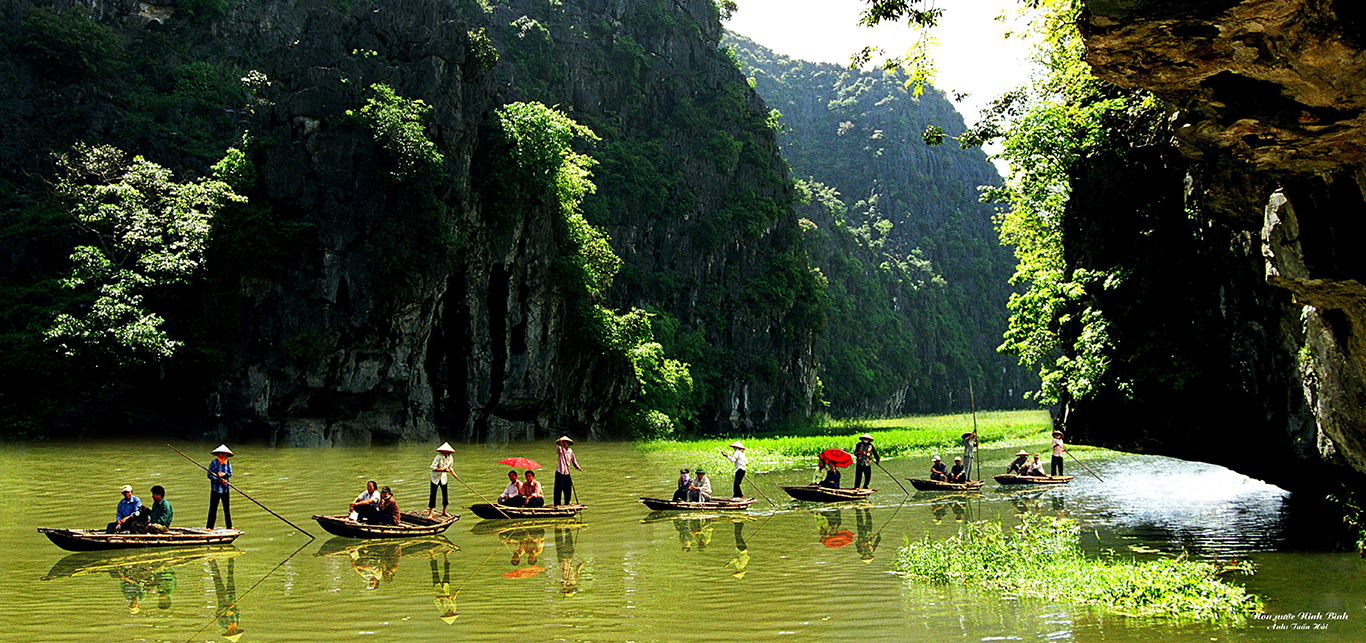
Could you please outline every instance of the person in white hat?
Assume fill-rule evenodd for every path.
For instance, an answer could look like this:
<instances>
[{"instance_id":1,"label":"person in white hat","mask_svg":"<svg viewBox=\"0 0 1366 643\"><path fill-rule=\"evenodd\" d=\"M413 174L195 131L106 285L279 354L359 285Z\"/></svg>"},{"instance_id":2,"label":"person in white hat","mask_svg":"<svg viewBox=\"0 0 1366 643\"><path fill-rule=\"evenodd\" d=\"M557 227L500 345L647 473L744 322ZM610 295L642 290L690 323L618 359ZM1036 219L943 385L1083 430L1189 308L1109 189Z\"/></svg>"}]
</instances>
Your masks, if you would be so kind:
<instances>
[{"instance_id":1,"label":"person in white hat","mask_svg":"<svg viewBox=\"0 0 1366 643\"><path fill-rule=\"evenodd\" d=\"M1022 449L1015 454L1015 458L1008 466L1005 472L1007 474L1011 474L1022 470L1027 465L1029 458L1029 452L1023 449Z\"/></svg>"},{"instance_id":2,"label":"person in white hat","mask_svg":"<svg viewBox=\"0 0 1366 643\"><path fill-rule=\"evenodd\" d=\"M453 474L453 449L448 442L444 442L437 449L438 454L433 460L430 466L431 473L430 478L429 506L428 517L434 515L437 488L440 487L442 499L442 516L449 516L448 510L448 498L447 473Z\"/></svg>"},{"instance_id":3,"label":"person in white hat","mask_svg":"<svg viewBox=\"0 0 1366 643\"><path fill-rule=\"evenodd\" d=\"M867 488L871 482L871 466L874 461L880 464L880 455L873 443L873 438L870 434L866 433L859 437L859 442L852 451L855 459L855 481L854 488Z\"/></svg>"},{"instance_id":4,"label":"person in white hat","mask_svg":"<svg viewBox=\"0 0 1366 643\"><path fill-rule=\"evenodd\" d=\"M964 468L962 456L954 456L954 466L949 470L948 481L952 483L967 483L967 476Z\"/></svg>"},{"instance_id":5,"label":"person in white hat","mask_svg":"<svg viewBox=\"0 0 1366 643\"><path fill-rule=\"evenodd\" d=\"M571 447L573 440L567 436L563 436L556 441L557 461L554 490L554 505L561 505L561 497L563 493L564 504L569 504L572 497L572 480L570 472L570 467L583 471L576 459Z\"/></svg>"},{"instance_id":6,"label":"person in white hat","mask_svg":"<svg viewBox=\"0 0 1366 643\"><path fill-rule=\"evenodd\" d=\"M116 520L107 525L106 533L112 534L122 529L126 530L126 524L129 519L137 514L141 506L141 500L133 494L131 485L122 485L121 492L123 497L118 503L116 509Z\"/></svg>"},{"instance_id":7,"label":"person in white hat","mask_svg":"<svg viewBox=\"0 0 1366 643\"><path fill-rule=\"evenodd\" d=\"M206 528L213 529L215 525L218 505L222 504L225 528L232 529L232 523L230 513L229 494L230 490L229 479L232 475L232 467L228 459L234 454L225 444L211 451L216 457L208 467L208 477L211 482L210 502Z\"/></svg>"},{"instance_id":8,"label":"person in white hat","mask_svg":"<svg viewBox=\"0 0 1366 643\"><path fill-rule=\"evenodd\" d=\"M723 450L722 455L734 465L733 497L738 498L743 496L741 487L741 483L745 475L745 470L747 463L747 458L745 452L745 448L740 441L737 440L729 445L731 449L731 454L726 454Z\"/></svg>"},{"instance_id":9,"label":"person in white hat","mask_svg":"<svg viewBox=\"0 0 1366 643\"><path fill-rule=\"evenodd\" d=\"M938 455L932 456L932 463L930 469L930 480L947 481L947 468Z\"/></svg>"}]
</instances>

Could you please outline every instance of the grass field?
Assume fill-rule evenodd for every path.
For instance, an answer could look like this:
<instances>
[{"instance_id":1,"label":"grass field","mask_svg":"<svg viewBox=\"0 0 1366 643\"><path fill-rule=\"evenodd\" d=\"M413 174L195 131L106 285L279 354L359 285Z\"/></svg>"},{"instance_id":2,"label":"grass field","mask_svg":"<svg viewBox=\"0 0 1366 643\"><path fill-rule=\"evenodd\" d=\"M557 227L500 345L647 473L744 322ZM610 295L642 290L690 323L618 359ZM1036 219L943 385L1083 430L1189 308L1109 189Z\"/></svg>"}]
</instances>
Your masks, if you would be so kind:
<instances>
[{"instance_id":1,"label":"grass field","mask_svg":"<svg viewBox=\"0 0 1366 643\"><path fill-rule=\"evenodd\" d=\"M800 466L814 465L816 456L826 448L839 447L851 452L862 432L871 434L882 458L927 457L932 454L949 454L962 448L961 434L973 430L973 417L969 414L935 416L916 416L891 419L841 420L814 427L791 429L792 435L779 435L742 437L749 460L749 470L756 472ZM1048 412L1041 410L1023 411L990 411L976 414L976 422L981 448L1010 447L1047 443L1051 424ZM665 440L640 442L638 448L648 453L667 453L671 459L726 470L721 453L736 437L693 440Z\"/></svg>"}]
</instances>

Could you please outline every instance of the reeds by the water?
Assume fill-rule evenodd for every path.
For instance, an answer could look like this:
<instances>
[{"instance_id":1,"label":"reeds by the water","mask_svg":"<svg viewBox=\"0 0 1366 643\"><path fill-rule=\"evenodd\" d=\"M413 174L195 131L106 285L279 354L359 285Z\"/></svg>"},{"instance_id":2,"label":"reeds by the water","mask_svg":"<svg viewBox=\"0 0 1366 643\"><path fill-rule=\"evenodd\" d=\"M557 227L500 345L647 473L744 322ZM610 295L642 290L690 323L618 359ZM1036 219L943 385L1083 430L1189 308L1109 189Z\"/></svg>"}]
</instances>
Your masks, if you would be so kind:
<instances>
[{"instance_id":1,"label":"reeds by the water","mask_svg":"<svg viewBox=\"0 0 1366 643\"><path fill-rule=\"evenodd\" d=\"M1221 579L1221 574L1228 571L1252 573L1249 563L1222 566L1181 557L1140 561L1118 557L1112 552L1098 559L1085 557L1078 544L1076 523L1072 520L1027 515L1020 526L1010 529L991 521L969 523L961 534L940 542L930 539L908 543L898 552L898 569L910 577L937 583L972 586L1022 597L1097 606L1117 614L1185 622L1200 622L1236 625L1244 622L1248 615L1262 609L1262 600L1241 586Z\"/></svg>"}]
</instances>

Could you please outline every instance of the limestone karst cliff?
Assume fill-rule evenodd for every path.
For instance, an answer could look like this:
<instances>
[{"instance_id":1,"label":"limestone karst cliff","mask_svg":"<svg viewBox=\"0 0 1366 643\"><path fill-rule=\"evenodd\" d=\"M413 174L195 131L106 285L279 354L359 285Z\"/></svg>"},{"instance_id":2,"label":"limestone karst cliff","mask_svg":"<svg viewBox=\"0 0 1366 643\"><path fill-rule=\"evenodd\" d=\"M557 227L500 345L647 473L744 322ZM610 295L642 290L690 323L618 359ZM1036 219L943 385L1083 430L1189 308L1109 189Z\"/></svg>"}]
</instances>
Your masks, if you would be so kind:
<instances>
[{"instance_id":1,"label":"limestone karst cliff","mask_svg":"<svg viewBox=\"0 0 1366 643\"><path fill-rule=\"evenodd\" d=\"M1123 265L1137 278L1125 295L1105 303L1128 347L1124 361L1154 365L1140 403L1112 394L1069 405L1062 418L1073 433L1088 441L1212 461L1293 488L1333 488L1339 475L1366 473L1366 325L1366 276L1355 244L1366 216L1364 42L1359 2L1268 0L1189 2L1087 0L1080 25L1094 74L1119 86L1148 89L1168 104L1168 121L1152 139L1084 160L1077 170L1064 233L1069 266L1104 270Z\"/></svg>"}]
</instances>

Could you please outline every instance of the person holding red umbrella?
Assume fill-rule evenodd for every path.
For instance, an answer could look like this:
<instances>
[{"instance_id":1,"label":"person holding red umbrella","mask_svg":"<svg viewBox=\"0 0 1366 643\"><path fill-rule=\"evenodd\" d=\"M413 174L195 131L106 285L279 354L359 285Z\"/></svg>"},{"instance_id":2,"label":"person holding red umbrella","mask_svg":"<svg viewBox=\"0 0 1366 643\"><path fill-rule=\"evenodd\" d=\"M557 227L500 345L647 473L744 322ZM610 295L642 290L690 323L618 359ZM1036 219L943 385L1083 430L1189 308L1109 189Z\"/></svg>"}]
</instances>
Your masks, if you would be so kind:
<instances>
[{"instance_id":1,"label":"person holding red umbrella","mask_svg":"<svg viewBox=\"0 0 1366 643\"><path fill-rule=\"evenodd\" d=\"M819 486L836 489L840 488L840 481L841 475L835 462L828 459L822 454L820 461L820 468L826 470L825 478L819 484Z\"/></svg>"},{"instance_id":2,"label":"person holding red umbrella","mask_svg":"<svg viewBox=\"0 0 1366 643\"><path fill-rule=\"evenodd\" d=\"M517 473L514 469L508 472L509 482L503 493L496 499L499 505L518 507L524 505L524 499L521 494L521 485L518 480Z\"/></svg>"}]
</instances>

